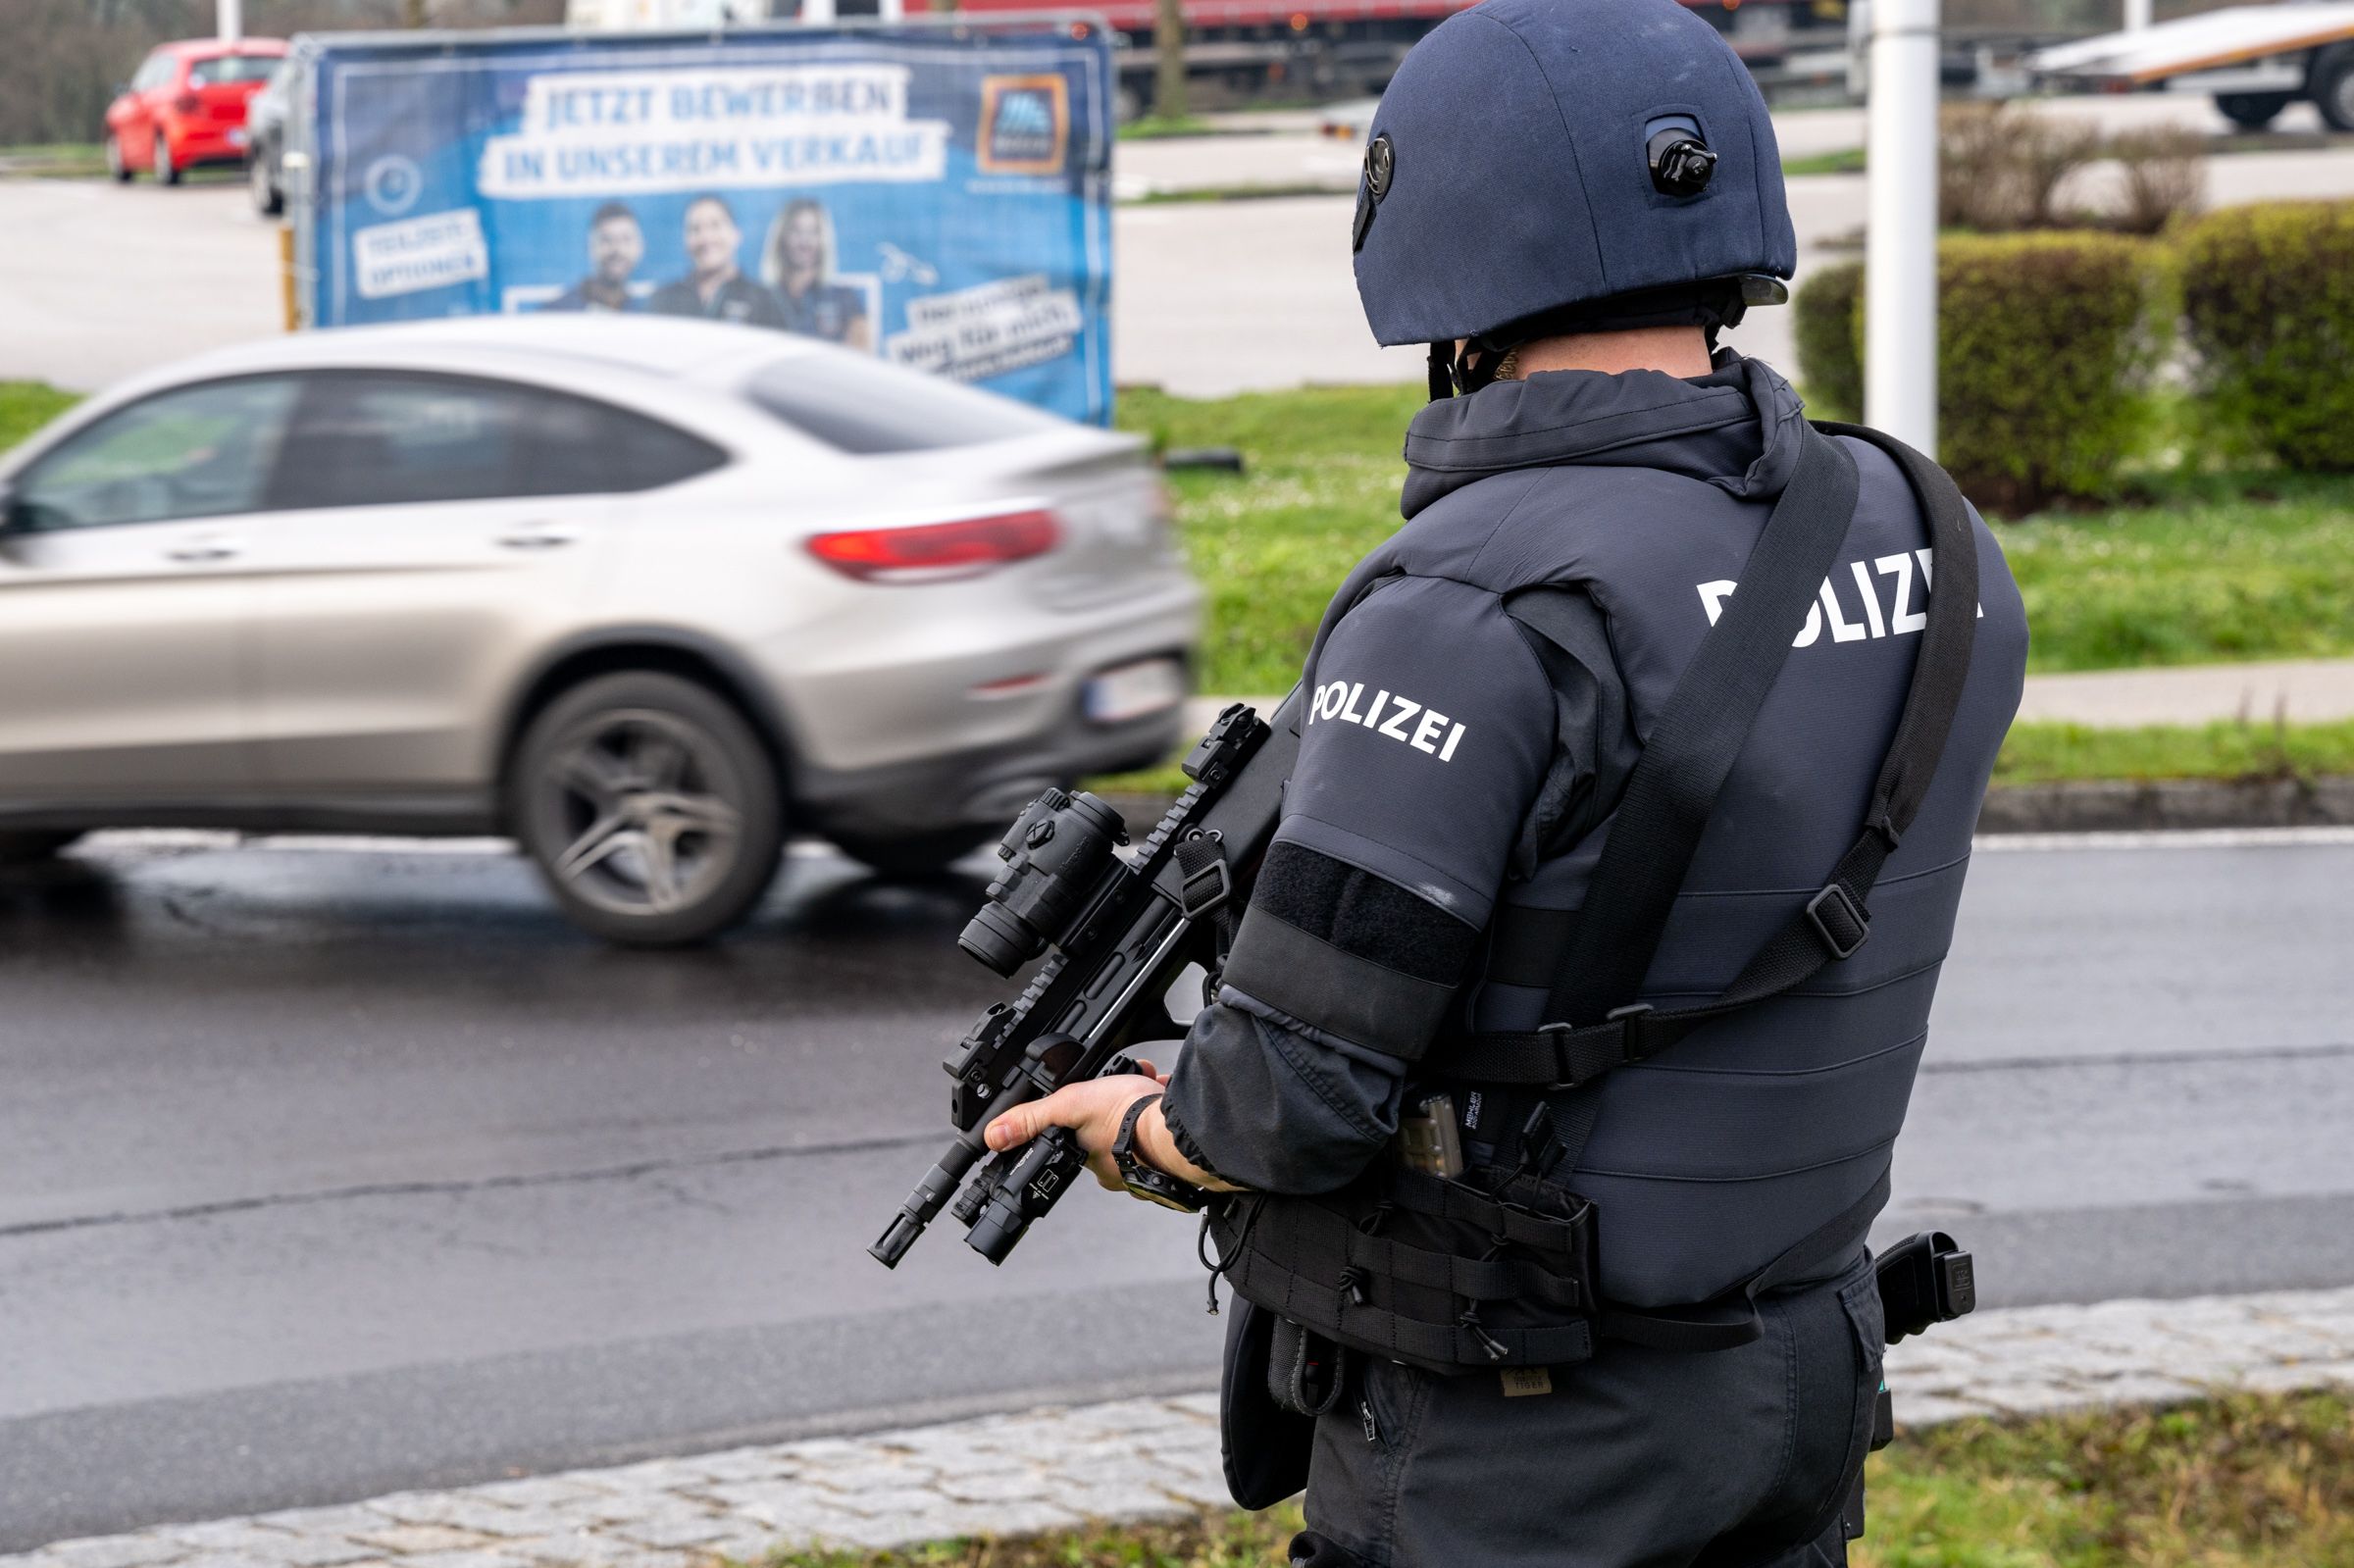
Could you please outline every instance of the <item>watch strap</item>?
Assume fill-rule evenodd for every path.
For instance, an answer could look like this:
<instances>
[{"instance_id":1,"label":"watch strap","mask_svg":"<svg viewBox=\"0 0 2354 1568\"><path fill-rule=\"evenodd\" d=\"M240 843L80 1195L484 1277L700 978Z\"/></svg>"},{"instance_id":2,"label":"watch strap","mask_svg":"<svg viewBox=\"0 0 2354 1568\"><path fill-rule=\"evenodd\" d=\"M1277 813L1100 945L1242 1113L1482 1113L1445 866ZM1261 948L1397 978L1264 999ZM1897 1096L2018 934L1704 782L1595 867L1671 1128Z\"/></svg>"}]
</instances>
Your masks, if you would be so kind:
<instances>
[{"instance_id":1,"label":"watch strap","mask_svg":"<svg viewBox=\"0 0 2354 1568\"><path fill-rule=\"evenodd\" d=\"M1135 1134L1139 1120L1147 1108L1163 1097L1158 1091L1141 1096L1127 1109L1110 1150L1112 1159L1128 1191L1135 1197L1185 1212L1199 1212L1209 1198L1208 1190L1159 1169L1138 1156L1135 1147Z\"/></svg>"},{"instance_id":2,"label":"watch strap","mask_svg":"<svg viewBox=\"0 0 2354 1568\"><path fill-rule=\"evenodd\" d=\"M1136 1126L1145 1110L1164 1097L1162 1092L1157 1091L1139 1096L1125 1112L1110 1151L1116 1161L1135 1158L1134 1141Z\"/></svg>"}]
</instances>

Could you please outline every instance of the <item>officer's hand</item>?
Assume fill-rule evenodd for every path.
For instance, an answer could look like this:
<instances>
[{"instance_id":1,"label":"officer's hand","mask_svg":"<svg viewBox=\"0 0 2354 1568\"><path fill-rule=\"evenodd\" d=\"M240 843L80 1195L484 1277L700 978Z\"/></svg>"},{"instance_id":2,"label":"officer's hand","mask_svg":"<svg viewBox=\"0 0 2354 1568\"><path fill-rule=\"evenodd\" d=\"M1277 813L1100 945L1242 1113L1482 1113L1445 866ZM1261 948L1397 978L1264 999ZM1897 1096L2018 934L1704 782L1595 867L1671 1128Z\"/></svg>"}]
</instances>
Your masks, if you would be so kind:
<instances>
[{"instance_id":1,"label":"officer's hand","mask_svg":"<svg viewBox=\"0 0 2354 1568\"><path fill-rule=\"evenodd\" d=\"M1041 1099L1016 1106L987 1126L986 1140L993 1151L1006 1149L1030 1139L1052 1126L1073 1128L1089 1157L1089 1168L1104 1188L1123 1191L1125 1187L1109 1154L1126 1112L1135 1101L1165 1087L1167 1075L1158 1073L1151 1062L1139 1060L1137 1074L1105 1077L1071 1084Z\"/></svg>"}]
</instances>

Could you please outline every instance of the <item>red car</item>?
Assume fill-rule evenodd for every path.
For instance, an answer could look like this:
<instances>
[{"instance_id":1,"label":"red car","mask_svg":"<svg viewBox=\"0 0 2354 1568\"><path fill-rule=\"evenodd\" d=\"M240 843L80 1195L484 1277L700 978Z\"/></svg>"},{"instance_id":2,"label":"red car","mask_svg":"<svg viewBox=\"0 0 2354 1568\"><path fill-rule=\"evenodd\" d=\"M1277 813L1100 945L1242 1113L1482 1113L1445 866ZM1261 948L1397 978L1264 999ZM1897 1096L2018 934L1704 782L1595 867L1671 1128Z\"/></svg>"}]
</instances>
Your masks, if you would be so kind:
<instances>
[{"instance_id":1,"label":"red car","mask_svg":"<svg viewBox=\"0 0 2354 1568\"><path fill-rule=\"evenodd\" d=\"M178 183L184 170L204 164L241 164L245 153L247 104L286 53L286 43L275 38L244 38L233 42L216 39L170 42L154 49L106 112L104 142L109 167L116 180L128 181L139 167L148 168L160 183Z\"/></svg>"}]
</instances>

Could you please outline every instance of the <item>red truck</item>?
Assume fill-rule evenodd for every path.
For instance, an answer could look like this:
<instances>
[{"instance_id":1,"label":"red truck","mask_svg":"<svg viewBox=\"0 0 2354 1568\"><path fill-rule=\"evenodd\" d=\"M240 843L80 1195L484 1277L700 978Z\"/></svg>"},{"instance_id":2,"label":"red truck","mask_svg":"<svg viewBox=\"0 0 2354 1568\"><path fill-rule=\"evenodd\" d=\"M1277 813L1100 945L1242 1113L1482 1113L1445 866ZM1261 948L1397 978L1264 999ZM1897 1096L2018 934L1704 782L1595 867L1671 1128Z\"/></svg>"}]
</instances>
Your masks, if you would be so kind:
<instances>
[{"instance_id":1,"label":"red truck","mask_svg":"<svg viewBox=\"0 0 2354 1568\"><path fill-rule=\"evenodd\" d=\"M1241 99L1272 94L1335 97L1380 89L1407 48L1438 23L1474 0L1184 0L1189 77ZM1777 63L1796 37L1812 36L1836 48L1844 40L1844 5L1837 0L1682 0L1727 33L1753 67ZM1119 60L1124 116L1151 107L1155 0L1098 0L1086 8L1103 16L1124 44ZM1040 0L933 0L932 11L1036 12ZM908 0L908 11L924 10L925 0Z\"/></svg>"}]
</instances>

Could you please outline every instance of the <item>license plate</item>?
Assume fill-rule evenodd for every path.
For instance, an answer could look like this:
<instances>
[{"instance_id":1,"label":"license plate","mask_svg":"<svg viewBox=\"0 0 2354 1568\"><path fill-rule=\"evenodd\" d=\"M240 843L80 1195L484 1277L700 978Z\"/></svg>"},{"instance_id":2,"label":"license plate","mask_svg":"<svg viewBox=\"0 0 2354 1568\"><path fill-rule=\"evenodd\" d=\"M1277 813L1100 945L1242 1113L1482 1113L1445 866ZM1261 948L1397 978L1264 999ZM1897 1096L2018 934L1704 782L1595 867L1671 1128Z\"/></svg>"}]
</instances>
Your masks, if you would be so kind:
<instances>
[{"instance_id":1,"label":"license plate","mask_svg":"<svg viewBox=\"0 0 2354 1568\"><path fill-rule=\"evenodd\" d=\"M1186 693L1181 662L1171 658L1155 658L1105 670L1084 682L1082 696L1082 711L1091 722L1114 725L1161 711L1180 703Z\"/></svg>"}]
</instances>

